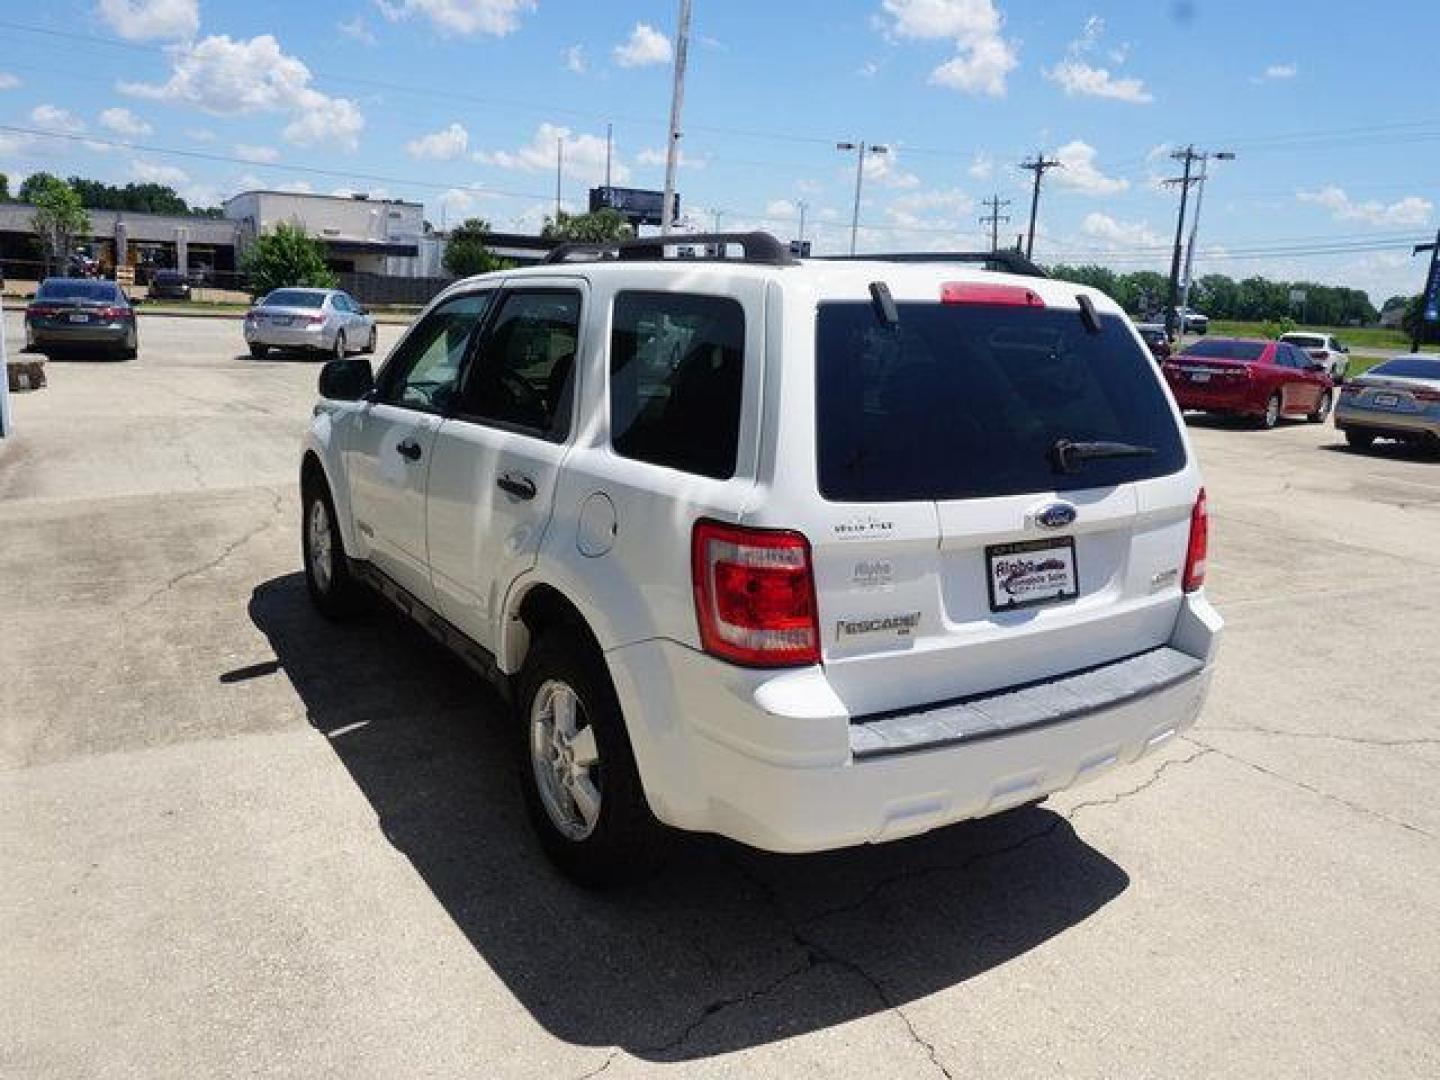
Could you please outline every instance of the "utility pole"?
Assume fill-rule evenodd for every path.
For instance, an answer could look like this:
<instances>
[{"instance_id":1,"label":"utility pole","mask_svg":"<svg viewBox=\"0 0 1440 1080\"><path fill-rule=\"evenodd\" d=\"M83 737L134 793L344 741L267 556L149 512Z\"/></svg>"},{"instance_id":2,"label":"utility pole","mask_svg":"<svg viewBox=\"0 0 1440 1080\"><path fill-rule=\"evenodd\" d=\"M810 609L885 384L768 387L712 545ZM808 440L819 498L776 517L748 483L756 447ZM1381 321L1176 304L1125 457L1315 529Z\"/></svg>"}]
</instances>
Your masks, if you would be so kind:
<instances>
[{"instance_id":1,"label":"utility pole","mask_svg":"<svg viewBox=\"0 0 1440 1080\"><path fill-rule=\"evenodd\" d=\"M1003 208L1010 206L1011 200L1001 200L997 194L988 199L982 200L982 205L990 208L990 214L980 217L979 222L982 226L987 224L991 227L992 241L992 252L998 251L998 231L1000 223L1010 221L1009 215L1001 215L999 211Z\"/></svg>"},{"instance_id":2,"label":"utility pole","mask_svg":"<svg viewBox=\"0 0 1440 1080\"><path fill-rule=\"evenodd\" d=\"M670 122L668 136L664 191L662 201L662 235L667 235L671 232L675 208L675 183L681 133L680 128L691 16L691 0L680 0L676 39Z\"/></svg>"},{"instance_id":3,"label":"utility pole","mask_svg":"<svg viewBox=\"0 0 1440 1080\"><path fill-rule=\"evenodd\" d=\"M1181 186L1181 196L1168 286L1165 324L1168 332L1178 337L1183 333L1183 321L1176 310L1179 296L1179 279L1184 225L1189 188L1196 181L1191 172L1193 163L1204 158L1203 154L1197 153L1192 145L1169 156L1184 163L1183 177L1167 179L1164 183L1168 186L1177 184Z\"/></svg>"},{"instance_id":4,"label":"utility pole","mask_svg":"<svg viewBox=\"0 0 1440 1080\"><path fill-rule=\"evenodd\" d=\"M606 148L605 185L608 189L611 185L612 163L613 131L613 124L607 122Z\"/></svg>"},{"instance_id":5,"label":"utility pole","mask_svg":"<svg viewBox=\"0 0 1440 1080\"><path fill-rule=\"evenodd\" d=\"M856 252L858 229L858 218L860 206L863 177L863 169L866 153L883 154L890 152L888 146L877 144L867 144L861 140L854 142L838 142L835 147L842 152L856 151L857 155L856 178L849 253L853 256Z\"/></svg>"},{"instance_id":6,"label":"utility pole","mask_svg":"<svg viewBox=\"0 0 1440 1080\"><path fill-rule=\"evenodd\" d=\"M557 139L557 160L555 206L555 221L558 228L562 209L563 163L564 140L563 136Z\"/></svg>"},{"instance_id":7,"label":"utility pole","mask_svg":"<svg viewBox=\"0 0 1440 1080\"><path fill-rule=\"evenodd\" d=\"M808 204L804 201L798 201L797 206L799 215L798 234L797 241L803 245L805 234L805 221Z\"/></svg>"},{"instance_id":8,"label":"utility pole","mask_svg":"<svg viewBox=\"0 0 1440 1080\"><path fill-rule=\"evenodd\" d=\"M1218 160L1234 160L1235 156L1234 152L1223 151L1200 154L1201 168L1197 183L1195 209L1186 251L1180 307L1184 309L1188 309L1193 280L1193 265L1204 192L1208 173L1208 160L1212 157Z\"/></svg>"},{"instance_id":9,"label":"utility pole","mask_svg":"<svg viewBox=\"0 0 1440 1080\"><path fill-rule=\"evenodd\" d=\"M1412 252L1412 257L1428 250L1431 254L1429 273L1422 291L1420 316L1415 327L1412 344L1412 352L1419 354L1422 342L1424 326L1427 322L1440 324L1440 231L1437 231L1436 240L1430 244L1416 245Z\"/></svg>"},{"instance_id":10,"label":"utility pole","mask_svg":"<svg viewBox=\"0 0 1440 1080\"><path fill-rule=\"evenodd\" d=\"M1046 159L1043 151L1037 153L1034 160L1022 162L1019 167L1034 174L1030 215L1027 241L1025 247L1025 252L1027 259L1033 258L1033 244L1035 235L1041 184L1045 172L1056 167L1065 168L1063 162L1053 159Z\"/></svg>"}]
</instances>

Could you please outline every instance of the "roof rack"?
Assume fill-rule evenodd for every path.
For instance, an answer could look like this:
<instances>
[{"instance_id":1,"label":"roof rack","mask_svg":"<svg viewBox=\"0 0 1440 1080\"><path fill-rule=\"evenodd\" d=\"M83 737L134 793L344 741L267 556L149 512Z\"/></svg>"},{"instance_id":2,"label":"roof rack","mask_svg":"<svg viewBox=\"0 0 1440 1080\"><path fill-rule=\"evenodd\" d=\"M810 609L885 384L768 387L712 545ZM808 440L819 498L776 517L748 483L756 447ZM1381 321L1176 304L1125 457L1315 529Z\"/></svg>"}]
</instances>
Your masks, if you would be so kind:
<instances>
[{"instance_id":1,"label":"roof rack","mask_svg":"<svg viewBox=\"0 0 1440 1080\"><path fill-rule=\"evenodd\" d=\"M1030 277L1048 277L1044 270L1020 252L1012 248L986 252L907 252L875 254L818 256L821 260L844 261L872 261L910 263L963 263L982 264L988 269Z\"/></svg>"},{"instance_id":2,"label":"roof rack","mask_svg":"<svg viewBox=\"0 0 1440 1080\"><path fill-rule=\"evenodd\" d=\"M719 255L686 257L686 261L727 261L779 266L798 263L786 246L769 233L761 231L739 233L673 233L663 236L613 241L563 243L549 252L544 261L545 265L568 262L572 256L587 255L597 259L616 259L626 261L658 261L666 258L664 251L666 247L713 245L723 252ZM744 255L738 260L725 256L722 249L729 245L740 245Z\"/></svg>"}]
</instances>

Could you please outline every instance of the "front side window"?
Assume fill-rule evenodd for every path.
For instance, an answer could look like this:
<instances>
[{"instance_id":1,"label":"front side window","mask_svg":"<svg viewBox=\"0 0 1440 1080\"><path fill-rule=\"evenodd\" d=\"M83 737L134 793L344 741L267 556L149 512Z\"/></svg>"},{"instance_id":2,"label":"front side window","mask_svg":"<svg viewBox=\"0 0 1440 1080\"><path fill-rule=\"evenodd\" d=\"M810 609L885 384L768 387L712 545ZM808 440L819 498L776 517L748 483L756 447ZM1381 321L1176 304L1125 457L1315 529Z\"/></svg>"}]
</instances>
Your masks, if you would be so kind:
<instances>
[{"instance_id":1,"label":"front side window","mask_svg":"<svg viewBox=\"0 0 1440 1080\"><path fill-rule=\"evenodd\" d=\"M612 448L622 456L718 479L729 479L736 471L744 365L745 318L742 305L730 298L672 293L622 292L615 299L610 362L610 415Z\"/></svg>"},{"instance_id":2,"label":"front side window","mask_svg":"<svg viewBox=\"0 0 1440 1080\"><path fill-rule=\"evenodd\" d=\"M507 292L485 338L476 362L465 387L459 411L468 418L515 428L555 440L563 440L569 431L574 365L578 343L581 307L581 294L572 290L519 290Z\"/></svg>"},{"instance_id":3,"label":"front side window","mask_svg":"<svg viewBox=\"0 0 1440 1080\"><path fill-rule=\"evenodd\" d=\"M427 412L444 412L453 402L463 359L472 334L483 318L490 303L491 292L482 292L452 298L429 312L404 340L389 360L379 380L379 401Z\"/></svg>"}]
</instances>

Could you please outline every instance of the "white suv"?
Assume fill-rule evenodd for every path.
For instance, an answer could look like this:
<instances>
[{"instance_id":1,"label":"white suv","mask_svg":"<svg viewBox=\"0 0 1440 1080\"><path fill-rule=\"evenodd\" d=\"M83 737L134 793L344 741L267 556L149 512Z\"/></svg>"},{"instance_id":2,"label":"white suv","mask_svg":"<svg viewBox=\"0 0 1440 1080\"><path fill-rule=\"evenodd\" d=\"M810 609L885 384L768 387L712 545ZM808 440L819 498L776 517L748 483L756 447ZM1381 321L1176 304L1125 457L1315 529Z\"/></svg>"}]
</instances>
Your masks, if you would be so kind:
<instances>
[{"instance_id":1,"label":"white suv","mask_svg":"<svg viewBox=\"0 0 1440 1080\"><path fill-rule=\"evenodd\" d=\"M1222 622L1203 595L1207 523L1201 479L1178 412L1125 314L1100 292L1044 277L997 273L956 257L796 261L768 234L679 238L711 256L679 259L657 240L561 248L546 265L470 278L445 290L416 321L374 378L363 356L328 363L301 461L304 557L311 595L324 614L342 617L377 590L495 681L515 702L523 788L543 846L566 871L588 883L623 877L652 859L667 826L721 834L765 850L802 852L882 841L1019 806L1138 758L1193 723L1204 699Z\"/></svg>"},{"instance_id":2,"label":"white suv","mask_svg":"<svg viewBox=\"0 0 1440 1080\"><path fill-rule=\"evenodd\" d=\"M1291 332L1280 335L1279 341L1291 344L1305 351L1311 359L1324 365L1327 373L1337 384L1344 382L1349 366L1349 348L1332 335L1324 333L1298 332Z\"/></svg>"}]
</instances>

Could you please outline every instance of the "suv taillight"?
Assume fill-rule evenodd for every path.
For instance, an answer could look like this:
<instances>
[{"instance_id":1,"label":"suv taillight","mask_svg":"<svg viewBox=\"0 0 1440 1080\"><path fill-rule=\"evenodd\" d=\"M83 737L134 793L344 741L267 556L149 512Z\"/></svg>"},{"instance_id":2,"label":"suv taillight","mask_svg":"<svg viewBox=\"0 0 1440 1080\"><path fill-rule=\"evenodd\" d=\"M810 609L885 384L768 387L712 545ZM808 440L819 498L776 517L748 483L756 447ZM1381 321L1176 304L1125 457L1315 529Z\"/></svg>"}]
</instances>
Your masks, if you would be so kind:
<instances>
[{"instance_id":1,"label":"suv taillight","mask_svg":"<svg viewBox=\"0 0 1440 1080\"><path fill-rule=\"evenodd\" d=\"M694 527L692 542L692 576L701 644L707 653L742 665L762 667L796 666L817 663L820 658L818 618L809 543L800 532L747 528L701 519Z\"/></svg>"},{"instance_id":2,"label":"suv taillight","mask_svg":"<svg viewBox=\"0 0 1440 1080\"><path fill-rule=\"evenodd\" d=\"M1183 581L1184 592L1193 592L1202 587L1205 581L1208 546L1208 518L1206 494L1203 487L1199 493L1191 515L1189 538Z\"/></svg>"}]
</instances>

